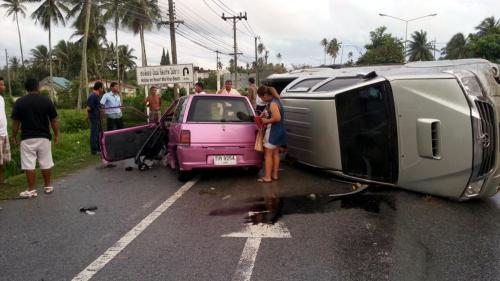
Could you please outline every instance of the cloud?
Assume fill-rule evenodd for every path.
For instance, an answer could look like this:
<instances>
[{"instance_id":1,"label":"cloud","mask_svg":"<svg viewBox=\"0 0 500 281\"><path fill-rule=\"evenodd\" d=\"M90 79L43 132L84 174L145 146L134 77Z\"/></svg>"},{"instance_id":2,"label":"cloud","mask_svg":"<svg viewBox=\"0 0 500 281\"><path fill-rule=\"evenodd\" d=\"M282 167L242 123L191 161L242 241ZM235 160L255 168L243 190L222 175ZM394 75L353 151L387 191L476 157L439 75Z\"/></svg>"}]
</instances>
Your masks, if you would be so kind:
<instances>
[{"instance_id":1,"label":"cloud","mask_svg":"<svg viewBox=\"0 0 500 281\"><path fill-rule=\"evenodd\" d=\"M500 0L443 0L439 1L427 0L381 0L377 1L359 0L355 1L339 0L312 0L308 1L290 0L256 0L252 1L236 0L231 1L197 0L176 0L177 18L185 21L193 30L184 25L178 29L189 39L177 35L178 63L193 63L200 66L213 69L216 63L216 54L212 51L220 50L227 54L233 51L232 23L223 21L220 17L223 12L227 15L233 12L247 12L250 29L242 22L237 23L238 50L245 54L241 57L240 65L254 61L254 39L252 30L261 37L263 42L271 51L269 61L276 62L276 53L281 53L283 57L282 61L288 65L304 63L314 65L324 62L324 54L319 42L323 38L335 38L347 45L344 52L344 62L350 50L358 57L361 48L369 42L369 32L384 24L394 36L405 38L405 23L388 17L380 17L378 13L384 13L405 19L409 19L437 12L438 16L413 21L408 24L408 35L417 30L427 31L429 40L436 39L440 48L457 32L470 33L487 16L496 16L493 11L500 11ZM29 58L29 50L40 44L48 44L48 34L28 17L20 20L25 56ZM146 45L149 64L158 64L163 48L170 49L170 36L167 27L146 34ZM2 17L0 21L2 28L2 38L0 48L9 50L10 56L20 56L16 25L10 18ZM119 35L121 44L126 43L135 49L139 66L141 57L139 38L126 30L122 30ZM53 44L62 39L69 39L73 32L71 27L54 27ZM165 14L168 6L167 0L160 0L160 5ZM222 55L222 62L226 66L232 57L228 55ZM111 26L108 31L108 40L115 41ZM38 4L29 4L29 15ZM0 65L5 64L5 59L0 59Z\"/></svg>"}]
</instances>

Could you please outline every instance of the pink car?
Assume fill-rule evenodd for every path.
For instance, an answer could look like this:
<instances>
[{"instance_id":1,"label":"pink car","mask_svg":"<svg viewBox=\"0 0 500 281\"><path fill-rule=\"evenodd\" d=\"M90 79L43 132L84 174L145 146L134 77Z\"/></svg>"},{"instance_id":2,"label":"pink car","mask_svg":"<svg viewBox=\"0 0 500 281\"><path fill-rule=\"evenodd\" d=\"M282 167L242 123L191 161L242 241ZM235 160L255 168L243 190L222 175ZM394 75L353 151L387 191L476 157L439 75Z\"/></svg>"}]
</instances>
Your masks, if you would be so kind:
<instances>
[{"instance_id":1,"label":"pink car","mask_svg":"<svg viewBox=\"0 0 500 281\"><path fill-rule=\"evenodd\" d=\"M159 140L165 145L167 161L168 165L177 171L180 180L186 179L187 174L194 169L205 169L243 167L260 168L263 160L262 155L254 150L257 128L254 122L254 112L248 99L242 96L206 94L181 97L163 116L160 125L146 125L129 128L117 131L104 132L101 140L103 155L107 161L119 160L139 156L141 147L144 151L144 144L148 139ZM131 153L135 148L135 154Z\"/></svg>"}]
</instances>

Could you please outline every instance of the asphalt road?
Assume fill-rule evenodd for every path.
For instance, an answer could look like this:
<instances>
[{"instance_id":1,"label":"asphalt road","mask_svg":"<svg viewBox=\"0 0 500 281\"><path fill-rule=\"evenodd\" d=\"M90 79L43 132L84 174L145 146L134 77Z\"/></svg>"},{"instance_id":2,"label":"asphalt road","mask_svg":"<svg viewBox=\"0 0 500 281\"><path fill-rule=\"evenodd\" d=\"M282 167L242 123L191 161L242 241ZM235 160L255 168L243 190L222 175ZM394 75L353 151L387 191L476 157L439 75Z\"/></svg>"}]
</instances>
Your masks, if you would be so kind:
<instances>
[{"instance_id":1,"label":"asphalt road","mask_svg":"<svg viewBox=\"0 0 500 281\"><path fill-rule=\"evenodd\" d=\"M373 187L357 195L336 199L328 195L351 191L351 184L336 182L331 176L295 165L285 165L279 182L268 184L257 183L255 175L247 171L228 170L202 173L198 182L174 201L170 199L184 184L177 181L173 173L160 166L141 173L136 169L127 172L128 162L122 162L115 168L90 167L57 183L55 192L50 195L39 194L37 199L0 202L0 280L71 280L109 249L140 223L149 218L155 209L168 201L169 207L150 223L115 256L108 259L102 269L92 273L92 280L234 280L250 274L252 280L500 280L500 196L481 201L460 203L391 188ZM94 205L98 207L94 215L80 213L79 208ZM253 237L262 229L267 231L264 238L230 237L247 235Z\"/></svg>"}]
</instances>

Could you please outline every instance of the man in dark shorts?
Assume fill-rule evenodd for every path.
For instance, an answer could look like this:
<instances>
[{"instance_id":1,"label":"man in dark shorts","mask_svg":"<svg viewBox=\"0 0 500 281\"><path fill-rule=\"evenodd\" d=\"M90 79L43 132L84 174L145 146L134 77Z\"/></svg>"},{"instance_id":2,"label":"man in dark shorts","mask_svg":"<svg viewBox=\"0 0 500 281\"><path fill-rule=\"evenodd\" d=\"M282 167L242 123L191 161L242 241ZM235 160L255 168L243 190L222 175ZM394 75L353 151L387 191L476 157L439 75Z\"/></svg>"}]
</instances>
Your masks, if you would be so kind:
<instances>
[{"instance_id":1,"label":"man in dark shorts","mask_svg":"<svg viewBox=\"0 0 500 281\"><path fill-rule=\"evenodd\" d=\"M28 185L28 189L20 193L20 197L26 198L37 197L37 192L35 188L36 170L36 162L38 161L44 180L44 191L49 194L54 190L51 184L51 169L54 165L52 158L51 143L52 136L50 132L49 123L54 134L54 143L58 145L59 139L59 123L57 119L57 112L53 103L49 98L40 94L38 81L34 79L28 79L24 85L28 94L18 99L13 106L12 115L13 122L12 131L12 138L14 143L18 145L17 135L21 127L21 140L20 144L21 166L27 177Z\"/></svg>"},{"instance_id":2,"label":"man in dark shorts","mask_svg":"<svg viewBox=\"0 0 500 281\"><path fill-rule=\"evenodd\" d=\"M96 155L94 154L100 153L99 135L100 131L100 97L104 91L103 82L95 82L92 93L88 96L87 103L87 109L88 117L90 124L90 142L91 154Z\"/></svg>"}]
</instances>

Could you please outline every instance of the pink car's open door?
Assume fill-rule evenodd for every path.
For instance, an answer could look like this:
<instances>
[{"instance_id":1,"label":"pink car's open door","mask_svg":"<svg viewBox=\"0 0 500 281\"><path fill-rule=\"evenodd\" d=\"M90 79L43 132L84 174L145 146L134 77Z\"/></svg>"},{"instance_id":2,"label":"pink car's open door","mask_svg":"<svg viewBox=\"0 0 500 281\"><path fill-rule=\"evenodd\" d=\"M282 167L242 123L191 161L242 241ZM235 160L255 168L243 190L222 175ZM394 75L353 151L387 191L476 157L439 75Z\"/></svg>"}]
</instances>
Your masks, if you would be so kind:
<instances>
[{"instance_id":1,"label":"pink car's open door","mask_svg":"<svg viewBox=\"0 0 500 281\"><path fill-rule=\"evenodd\" d=\"M101 113L101 125L100 143L101 149L101 155L103 159L109 162L117 161L135 157L138 151L157 125L154 123L149 124L147 116L142 112L132 107L121 107L123 116L122 117L124 128L110 131L103 131L107 127L103 125L106 121L103 113Z\"/></svg>"}]
</instances>

